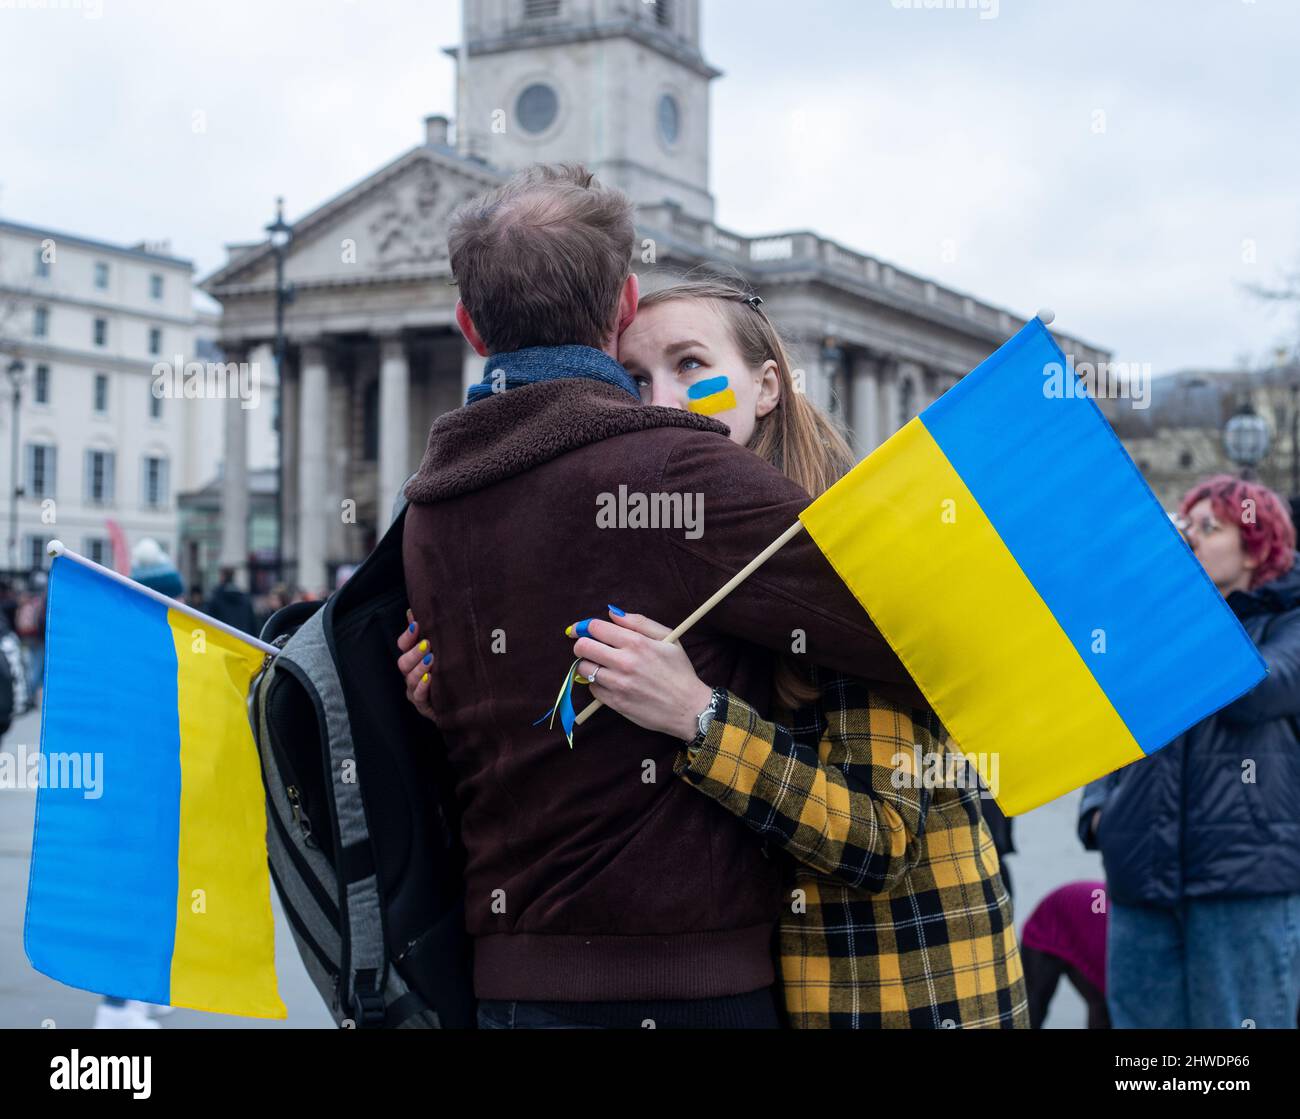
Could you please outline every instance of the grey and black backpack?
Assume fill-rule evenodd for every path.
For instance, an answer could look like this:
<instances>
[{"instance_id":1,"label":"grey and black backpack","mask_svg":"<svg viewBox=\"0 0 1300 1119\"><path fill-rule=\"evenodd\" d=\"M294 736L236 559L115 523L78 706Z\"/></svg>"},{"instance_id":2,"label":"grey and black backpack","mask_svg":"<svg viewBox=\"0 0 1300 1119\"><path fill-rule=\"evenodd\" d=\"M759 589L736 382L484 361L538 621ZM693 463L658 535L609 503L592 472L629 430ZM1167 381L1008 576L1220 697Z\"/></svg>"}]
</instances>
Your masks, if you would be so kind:
<instances>
[{"instance_id":1,"label":"grey and black backpack","mask_svg":"<svg viewBox=\"0 0 1300 1119\"><path fill-rule=\"evenodd\" d=\"M282 649L266 666L253 689L252 716L267 795L267 842L271 874L305 967L340 1027L474 1028L470 945L463 919L463 856L450 776L438 730L408 703L396 662L396 636L406 624L407 599L402 564L402 512L374 551L339 590L322 603L296 603L275 613L263 629L262 639Z\"/></svg>"}]
</instances>

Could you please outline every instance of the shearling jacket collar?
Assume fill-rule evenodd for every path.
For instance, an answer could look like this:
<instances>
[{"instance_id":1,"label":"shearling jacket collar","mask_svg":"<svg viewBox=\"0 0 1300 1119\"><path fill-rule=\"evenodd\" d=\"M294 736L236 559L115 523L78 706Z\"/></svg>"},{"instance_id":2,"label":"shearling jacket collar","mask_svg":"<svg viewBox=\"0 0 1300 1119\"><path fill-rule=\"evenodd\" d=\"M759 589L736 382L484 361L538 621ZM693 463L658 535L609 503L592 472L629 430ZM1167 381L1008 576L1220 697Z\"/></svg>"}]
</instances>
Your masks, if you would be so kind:
<instances>
[{"instance_id":1,"label":"shearling jacket collar","mask_svg":"<svg viewBox=\"0 0 1300 1119\"><path fill-rule=\"evenodd\" d=\"M631 432L660 427L687 427L727 436L729 429L716 420L675 409L644 405L620 389L588 379L566 379L521 386L442 415L432 425L423 462L404 490L410 502L431 504L485 488L586 445Z\"/></svg>"}]
</instances>

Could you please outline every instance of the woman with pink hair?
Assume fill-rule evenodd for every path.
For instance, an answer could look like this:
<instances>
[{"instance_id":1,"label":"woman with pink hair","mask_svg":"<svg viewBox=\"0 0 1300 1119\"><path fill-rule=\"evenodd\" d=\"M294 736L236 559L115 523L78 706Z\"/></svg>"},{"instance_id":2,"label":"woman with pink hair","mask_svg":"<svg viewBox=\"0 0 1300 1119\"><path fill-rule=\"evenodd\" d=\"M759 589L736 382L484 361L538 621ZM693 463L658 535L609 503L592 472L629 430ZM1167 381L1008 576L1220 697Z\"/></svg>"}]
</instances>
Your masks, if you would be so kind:
<instances>
[{"instance_id":1,"label":"woman with pink hair","mask_svg":"<svg viewBox=\"0 0 1300 1119\"><path fill-rule=\"evenodd\" d=\"M1220 474L1196 485L1181 501L1179 522L1190 547L1267 662L1269 674L1261 684L1155 753L1087 787L1081 806L1079 832L1085 846L1102 850L1110 907L1107 946L1107 1003L1114 1028L1294 1028L1300 999L1300 570L1297 566L1296 535L1285 501L1264 486Z\"/></svg>"}]
</instances>

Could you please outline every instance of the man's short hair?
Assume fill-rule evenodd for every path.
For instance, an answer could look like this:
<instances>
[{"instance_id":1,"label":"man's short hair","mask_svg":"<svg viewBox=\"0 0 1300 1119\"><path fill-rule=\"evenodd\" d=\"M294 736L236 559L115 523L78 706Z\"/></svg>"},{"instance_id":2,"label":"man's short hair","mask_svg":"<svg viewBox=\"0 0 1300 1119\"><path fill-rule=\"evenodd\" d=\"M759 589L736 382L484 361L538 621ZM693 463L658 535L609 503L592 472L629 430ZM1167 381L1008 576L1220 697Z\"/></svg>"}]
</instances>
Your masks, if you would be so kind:
<instances>
[{"instance_id":1,"label":"man's short hair","mask_svg":"<svg viewBox=\"0 0 1300 1119\"><path fill-rule=\"evenodd\" d=\"M615 329L619 297L629 273L635 235L631 202L623 192L601 186L584 166L563 164L534 166L512 177L505 185L465 203L451 218L449 238L451 265L461 299L489 353L507 352L529 347L574 344L603 348Z\"/></svg>"}]
</instances>

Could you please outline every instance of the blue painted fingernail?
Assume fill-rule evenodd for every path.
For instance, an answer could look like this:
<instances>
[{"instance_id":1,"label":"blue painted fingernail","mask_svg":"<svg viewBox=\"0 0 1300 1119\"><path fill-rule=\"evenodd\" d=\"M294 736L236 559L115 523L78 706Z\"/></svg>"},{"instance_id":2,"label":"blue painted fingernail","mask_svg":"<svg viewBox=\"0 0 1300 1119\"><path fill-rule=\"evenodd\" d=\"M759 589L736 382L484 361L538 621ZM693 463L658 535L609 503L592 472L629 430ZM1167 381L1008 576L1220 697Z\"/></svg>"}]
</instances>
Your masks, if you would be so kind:
<instances>
[{"instance_id":1,"label":"blue painted fingernail","mask_svg":"<svg viewBox=\"0 0 1300 1119\"><path fill-rule=\"evenodd\" d=\"M416 629L416 624L413 622L411 622L408 627L408 632L414 633Z\"/></svg>"},{"instance_id":2,"label":"blue painted fingernail","mask_svg":"<svg viewBox=\"0 0 1300 1119\"><path fill-rule=\"evenodd\" d=\"M430 653L423 658L423 663L428 666L432 661L432 654Z\"/></svg>"},{"instance_id":3,"label":"blue painted fingernail","mask_svg":"<svg viewBox=\"0 0 1300 1119\"><path fill-rule=\"evenodd\" d=\"M616 617L624 617L627 613L618 607L613 605L609 605L608 608Z\"/></svg>"},{"instance_id":4,"label":"blue painted fingernail","mask_svg":"<svg viewBox=\"0 0 1300 1119\"><path fill-rule=\"evenodd\" d=\"M589 636L588 628L592 619L584 619L567 627L565 631L566 636L572 638L585 637Z\"/></svg>"}]
</instances>

